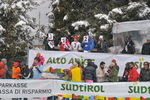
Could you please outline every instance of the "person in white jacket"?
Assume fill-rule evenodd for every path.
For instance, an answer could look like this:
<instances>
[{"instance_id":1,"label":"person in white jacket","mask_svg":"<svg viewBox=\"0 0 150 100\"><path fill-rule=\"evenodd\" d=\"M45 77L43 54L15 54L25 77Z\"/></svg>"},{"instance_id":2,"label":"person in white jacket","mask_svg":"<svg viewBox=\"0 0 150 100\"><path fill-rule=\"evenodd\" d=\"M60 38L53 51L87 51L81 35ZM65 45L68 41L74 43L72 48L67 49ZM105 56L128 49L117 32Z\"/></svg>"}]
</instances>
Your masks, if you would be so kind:
<instances>
[{"instance_id":1,"label":"person in white jacket","mask_svg":"<svg viewBox=\"0 0 150 100\"><path fill-rule=\"evenodd\" d=\"M102 82L106 81L105 70L104 72L105 62L101 62L100 65L96 70L97 83L98 82Z\"/></svg>"}]
</instances>

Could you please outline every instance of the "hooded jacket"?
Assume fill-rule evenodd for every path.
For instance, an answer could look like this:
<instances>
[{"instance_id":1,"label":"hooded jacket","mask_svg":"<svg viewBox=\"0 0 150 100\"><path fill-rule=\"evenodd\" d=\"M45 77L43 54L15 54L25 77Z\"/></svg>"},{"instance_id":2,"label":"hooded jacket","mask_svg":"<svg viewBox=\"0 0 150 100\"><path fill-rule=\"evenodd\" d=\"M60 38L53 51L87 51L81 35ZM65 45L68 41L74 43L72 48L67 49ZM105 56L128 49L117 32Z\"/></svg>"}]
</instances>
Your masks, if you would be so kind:
<instances>
[{"instance_id":1,"label":"hooded jacket","mask_svg":"<svg viewBox=\"0 0 150 100\"><path fill-rule=\"evenodd\" d=\"M138 81L139 75L138 71L137 73L137 68L136 67L132 67L134 68L130 69L128 76L128 81L133 82L134 82Z\"/></svg>"},{"instance_id":2,"label":"hooded jacket","mask_svg":"<svg viewBox=\"0 0 150 100\"><path fill-rule=\"evenodd\" d=\"M92 81L96 82L96 70L93 66L93 63L92 62L88 62L88 66L84 69L84 79L87 80L94 80Z\"/></svg>"},{"instance_id":3,"label":"hooded jacket","mask_svg":"<svg viewBox=\"0 0 150 100\"><path fill-rule=\"evenodd\" d=\"M81 46L85 51L91 51L94 47L95 46L94 41L93 39L89 39L87 43L85 42L82 43Z\"/></svg>"}]
</instances>

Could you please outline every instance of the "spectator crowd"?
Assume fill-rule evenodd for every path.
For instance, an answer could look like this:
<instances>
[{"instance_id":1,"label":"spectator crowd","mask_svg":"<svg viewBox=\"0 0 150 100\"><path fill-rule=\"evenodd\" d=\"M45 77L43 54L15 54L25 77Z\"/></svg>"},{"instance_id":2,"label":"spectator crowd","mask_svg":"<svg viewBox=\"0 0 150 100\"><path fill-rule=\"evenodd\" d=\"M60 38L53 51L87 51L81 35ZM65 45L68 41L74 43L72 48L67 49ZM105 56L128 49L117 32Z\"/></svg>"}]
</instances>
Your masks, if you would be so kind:
<instances>
[{"instance_id":1,"label":"spectator crowd","mask_svg":"<svg viewBox=\"0 0 150 100\"><path fill-rule=\"evenodd\" d=\"M64 69L63 71L64 73L60 75L59 79L64 80L78 82L85 82L89 83L98 82L98 83L105 82L120 82L118 81L125 82L130 82L143 81L145 82L150 81L150 67L149 69L150 63L148 62L144 62L143 67L138 73L137 68L133 62L130 62L126 63L123 75L120 79L118 75L120 69L115 59L112 59L110 65L105 65L105 61L99 62L99 63L98 67L93 61L89 59L86 63L87 64L80 63L80 61L75 61L70 68L71 69ZM44 57L41 56L38 52L36 56L34 59L32 66L28 67L24 61L17 61L17 60L12 63L11 68L8 68L7 60L5 59L1 59L0 64L0 79L47 79L43 71ZM98 40L96 41L90 36L85 36L83 39L82 43L79 42L79 36L75 36L73 41L70 44L70 41L64 37L61 40L58 45L59 52L60 51L79 51L90 52L94 50L95 47L97 52L108 53L109 51L109 47L110 43L103 38L103 36L100 36ZM125 43L124 48L121 53L130 54L134 54L135 52L135 45L131 38L132 37L127 37ZM45 48L47 50L56 50L54 40L49 38L47 36L44 42ZM142 50L142 54L146 55L150 55L150 41L148 38L147 43L143 43ZM56 72L52 71L49 73L53 74ZM106 66L109 66L109 67L106 68ZM50 79L52 78L47 78Z\"/></svg>"},{"instance_id":2,"label":"spectator crowd","mask_svg":"<svg viewBox=\"0 0 150 100\"><path fill-rule=\"evenodd\" d=\"M109 48L113 45L113 41L109 40L108 42L103 35L100 35L98 39L94 39L94 37L90 35L87 35L82 37L78 36L75 36L74 35L72 43L71 41L66 38L68 37L62 37L59 43L55 43L55 38L54 40L53 35L48 35L53 33L49 33L45 39L43 43L45 47L45 50L51 50L68 51L76 51L83 52L81 51L86 52L94 52L107 53L111 53L111 49ZM125 41L124 39L124 44L122 46L124 47L122 47L123 49L118 53L129 54L135 54L136 52L136 46L131 36L126 36ZM142 44L144 45L140 47L143 48L139 51L141 51L141 54L146 55L150 55L150 39L148 39L147 38L146 43Z\"/></svg>"},{"instance_id":3,"label":"spectator crowd","mask_svg":"<svg viewBox=\"0 0 150 100\"><path fill-rule=\"evenodd\" d=\"M64 73L60 75L62 77L58 79L78 82L86 82L90 83L97 82L115 82L122 81L127 82L146 81L150 81L150 67L149 69L150 64L149 62L145 62L143 63L143 67L140 71L140 74L137 70L137 68L133 62L130 62L126 63L123 75L120 79L118 75L120 69L115 59L112 59L111 63L110 63L109 67L106 68L105 62L104 61L100 62L99 66L95 65L93 61L89 59L85 64L84 64L79 61L75 61L70 68L71 69L64 69L63 71ZM7 75L12 76L8 78L14 79L47 79L43 71L43 66L44 58L39 54L41 53L37 53L36 57L34 59L33 63L31 67L28 67L24 62L20 62L18 61L13 62L11 70L8 70L7 66L6 59L2 59L0 63L0 77L1 79L5 79L9 77L7 77ZM54 70L49 73L54 74L55 74Z\"/></svg>"}]
</instances>

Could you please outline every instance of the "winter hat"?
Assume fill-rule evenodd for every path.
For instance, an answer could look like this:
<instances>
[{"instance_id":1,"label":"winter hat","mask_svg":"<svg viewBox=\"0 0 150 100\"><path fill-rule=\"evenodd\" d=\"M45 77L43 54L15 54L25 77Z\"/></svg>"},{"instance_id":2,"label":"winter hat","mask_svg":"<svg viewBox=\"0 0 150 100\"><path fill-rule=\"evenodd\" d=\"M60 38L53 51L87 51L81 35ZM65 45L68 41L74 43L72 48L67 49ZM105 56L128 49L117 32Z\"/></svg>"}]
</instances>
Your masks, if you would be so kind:
<instances>
[{"instance_id":1,"label":"winter hat","mask_svg":"<svg viewBox=\"0 0 150 100\"><path fill-rule=\"evenodd\" d=\"M13 66L17 66L15 67L19 66L19 62L15 62L14 61Z\"/></svg>"},{"instance_id":2,"label":"winter hat","mask_svg":"<svg viewBox=\"0 0 150 100\"><path fill-rule=\"evenodd\" d=\"M116 60L114 59L111 60L113 61L111 62L116 63Z\"/></svg>"},{"instance_id":3,"label":"winter hat","mask_svg":"<svg viewBox=\"0 0 150 100\"><path fill-rule=\"evenodd\" d=\"M4 58L0 60L3 62L5 63L3 64L7 64L7 59Z\"/></svg>"},{"instance_id":4,"label":"winter hat","mask_svg":"<svg viewBox=\"0 0 150 100\"><path fill-rule=\"evenodd\" d=\"M0 68L4 68L5 64L2 62L0 62Z\"/></svg>"},{"instance_id":5,"label":"winter hat","mask_svg":"<svg viewBox=\"0 0 150 100\"><path fill-rule=\"evenodd\" d=\"M75 40L79 40L79 36L75 36L74 38Z\"/></svg>"}]
</instances>

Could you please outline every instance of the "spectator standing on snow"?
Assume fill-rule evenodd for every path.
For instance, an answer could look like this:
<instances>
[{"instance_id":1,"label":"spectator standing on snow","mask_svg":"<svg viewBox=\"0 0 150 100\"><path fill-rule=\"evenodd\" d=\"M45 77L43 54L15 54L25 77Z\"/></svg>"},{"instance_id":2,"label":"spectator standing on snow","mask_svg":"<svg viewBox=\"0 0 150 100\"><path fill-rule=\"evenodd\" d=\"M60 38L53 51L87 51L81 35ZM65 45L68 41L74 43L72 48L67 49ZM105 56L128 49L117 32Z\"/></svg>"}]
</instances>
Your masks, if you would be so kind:
<instances>
[{"instance_id":1,"label":"spectator standing on snow","mask_svg":"<svg viewBox=\"0 0 150 100\"><path fill-rule=\"evenodd\" d=\"M19 62L15 62L13 63L12 72L12 79L20 79L20 75L21 71L19 64L21 64Z\"/></svg>"},{"instance_id":2,"label":"spectator standing on snow","mask_svg":"<svg viewBox=\"0 0 150 100\"><path fill-rule=\"evenodd\" d=\"M11 72L10 71L8 68L7 63L7 59L4 58L0 60L5 64L4 70L5 68L5 74L4 78L7 79L8 79Z\"/></svg>"},{"instance_id":3,"label":"spectator standing on snow","mask_svg":"<svg viewBox=\"0 0 150 100\"><path fill-rule=\"evenodd\" d=\"M135 45L131 38L131 36L127 36L125 42L125 46L123 52L124 50L124 53L130 54L134 54L135 52Z\"/></svg>"},{"instance_id":4,"label":"spectator standing on snow","mask_svg":"<svg viewBox=\"0 0 150 100\"><path fill-rule=\"evenodd\" d=\"M113 62L112 62L108 69L107 74L106 74L108 78L108 81L111 82L117 82L118 80L118 74L119 70L115 63Z\"/></svg>"},{"instance_id":5,"label":"spectator standing on snow","mask_svg":"<svg viewBox=\"0 0 150 100\"><path fill-rule=\"evenodd\" d=\"M101 36L100 34L99 39L96 45L98 52L105 53L109 52L108 51L108 42L105 40L104 39L102 35Z\"/></svg>"},{"instance_id":6,"label":"spectator standing on snow","mask_svg":"<svg viewBox=\"0 0 150 100\"><path fill-rule=\"evenodd\" d=\"M93 65L93 62L89 60L87 65L84 69L84 75L83 73L85 82L92 83L97 80L96 77L96 70Z\"/></svg>"},{"instance_id":7,"label":"spectator standing on snow","mask_svg":"<svg viewBox=\"0 0 150 100\"><path fill-rule=\"evenodd\" d=\"M147 39L147 42L143 44L142 48L142 52L140 52L144 55L150 55L150 39Z\"/></svg>"},{"instance_id":8,"label":"spectator standing on snow","mask_svg":"<svg viewBox=\"0 0 150 100\"><path fill-rule=\"evenodd\" d=\"M128 76L130 69L129 63L130 62L126 63L125 69L123 75L121 82L122 81L128 81Z\"/></svg>"},{"instance_id":9,"label":"spectator standing on snow","mask_svg":"<svg viewBox=\"0 0 150 100\"><path fill-rule=\"evenodd\" d=\"M64 39L64 41L60 41L58 45L59 49L59 51L69 51L71 48L70 41L68 39Z\"/></svg>"},{"instance_id":10,"label":"spectator standing on snow","mask_svg":"<svg viewBox=\"0 0 150 100\"><path fill-rule=\"evenodd\" d=\"M102 82L106 81L106 77L104 69L105 65L105 62L101 62L100 65L96 70L97 83L98 82Z\"/></svg>"},{"instance_id":11,"label":"spectator standing on snow","mask_svg":"<svg viewBox=\"0 0 150 100\"><path fill-rule=\"evenodd\" d=\"M44 39L43 43L45 47L45 50L54 50L54 45L55 47L54 43L54 40L50 40L48 37L48 36Z\"/></svg>"},{"instance_id":12,"label":"spectator standing on snow","mask_svg":"<svg viewBox=\"0 0 150 100\"><path fill-rule=\"evenodd\" d=\"M34 63L33 64L30 68L30 71L31 69L33 73L33 77L31 78L36 79L40 79L43 71L43 66L41 64L40 66L38 65L40 61L40 58L39 57L35 57L34 59Z\"/></svg>"},{"instance_id":13,"label":"spectator standing on snow","mask_svg":"<svg viewBox=\"0 0 150 100\"><path fill-rule=\"evenodd\" d=\"M87 40L86 42L84 41L82 42L81 47L83 48L84 52L91 52L95 46L94 41L92 38L92 36L89 36L88 42Z\"/></svg>"},{"instance_id":14,"label":"spectator standing on snow","mask_svg":"<svg viewBox=\"0 0 150 100\"><path fill-rule=\"evenodd\" d=\"M150 81L150 71L149 66L150 66L149 62L144 62L143 66L144 65L145 66L141 69L140 74L140 81Z\"/></svg>"},{"instance_id":15,"label":"spectator standing on snow","mask_svg":"<svg viewBox=\"0 0 150 100\"><path fill-rule=\"evenodd\" d=\"M138 74L137 69L133 62L131 62L129 63L130 69L128 76L128 81L130 82L134 82L138 81L139 77L139 72Z\"/></svg>"},{"instance_id":16,"label":"spectator standing on snow","mask_svg":"<svg viewBox=\"0 0 150 100\"><path fill-rule=\"evenodd\" d=\"M81 43L77 40L79 40L79 36L75 36L74 39L74 40L71 44L72 51L79 51L81 47Z\"/></svg>"},{"instance_id":17,"label":"spectator standing on snow","mask_svg":"<svg viewBox=\"0 0 150 100\"><path fill-rule=\"evenodd\" d=\"M5 67L4 69L5 65L3 62L0 62L0 79L4 79L5 73Z\"/></svg>"},{"instance_id":18,"label":"spectator standing on snow","mask_svg":"<svg viewBox=\"0 0 150 100\"><path fill-rule=\"evenodd\" d=\"M82 73L81 68L79 68L77 63L75 62L72 67L70 71L71 73L71 81L80 82L82 81Z\"/></svg>"},{"instance_id":19,"label":"spectator standing on snow","mask_svg":"<svg viewBox=\"0 0 150 100\"><path fill-rule=\"evenodd\" d=\"M20 72L21 79L29 79L30 78L32 73L31 72L27 65L23 62L19 65L21 65L21 74Z\"/></svg>"}]
</instances>

